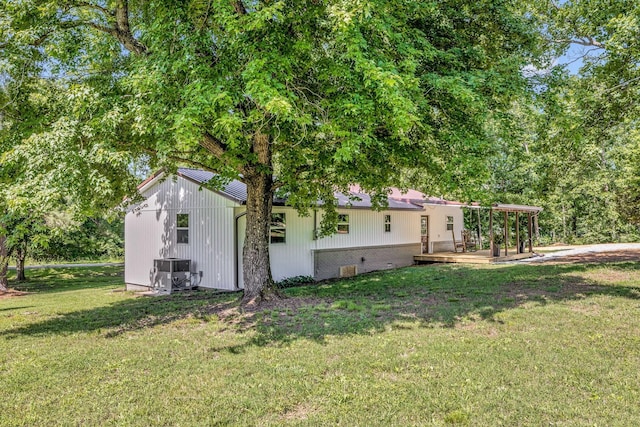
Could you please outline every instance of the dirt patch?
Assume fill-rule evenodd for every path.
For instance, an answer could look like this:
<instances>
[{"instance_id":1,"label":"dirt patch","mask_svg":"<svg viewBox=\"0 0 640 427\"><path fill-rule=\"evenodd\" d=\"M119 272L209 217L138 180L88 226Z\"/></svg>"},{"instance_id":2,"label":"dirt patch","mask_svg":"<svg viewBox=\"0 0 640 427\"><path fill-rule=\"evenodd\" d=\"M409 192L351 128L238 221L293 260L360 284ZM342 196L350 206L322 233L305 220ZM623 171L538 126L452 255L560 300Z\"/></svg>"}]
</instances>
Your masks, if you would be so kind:
<instances>
[{"instance_id":1,"label":"dirt patch","mask_svg":"<svg viewBox=\"0 0 640 427\"><path fill-rule=\"evenodd\" d=\"M312 414L316 413L317 409L313 405L309 403L301 403L296 406L281 416L282 420L291 421L301 420L305 420Z\"/></svg>"},{"instance_id":2,"label":"dirt patch","mask_svg":"<svg viewBox=\"0 0 640 427\"><path fill-rule=\"evenodd\" d=\"M530 285L525 285L518 283L511 283L505 286L504 290L495 296L509 299L515 305L519 304L525 301L532 300L538 300L548 298L559 298L578 297L582 298L591 293L599 291L601 287L600 285L583 283L573 283L565 281L561 283L549 283L549 287L545 289L544 285L540 284L534 286Z\"/></svg>"},{"instance_id":3,"label":"dirt patch","mask_svg":"<svg viewBox=\"0 0 640 427\"><path fill-rule=\"evenodd\" d=\"M284 310L282 311L290 310L297 312L299 308L303 307L319 305L319 304L328 302L333 300L320 298L308 297L288 297L288 298L264 301L261 302L255 309L250 307L245 307L244 311L248 313L259 312L267 310Z\"/></svg>"},{"instance_id":4,"label":"dirt patch","mask_svg":"<svg viewBox=\"0 0 640 427\"><path fill-rule=\"evenodd\" d=\"M620 250L616 251L596 252L591 252L579 254L562 256L552 260L547 261L548 264L568 264L591 263L606 263L632 261L640 261L640 250Z\"/></svg>"},{"instance_id":5,"label":"dirt patch","mask_svg":"<svg viewBox=\"0 0 640 427\"><path fill-rule=\"evenodd\" d=\"M628 282L640 278L637 271L621 271L607 267L593 271L584 272L579 276L588 280L600 283L615 284L623 282Z\"/></svg>"},{"instance_id":6,"label":"dirt patch","mask_svg":"<svg viewBox=\"0 0 640 427\"><path fill-rule=\"evenodd\" d=\"M0 292L0 300L5 299L22 296L29 294L29 292L18 291L13 289L9 289L8 291L4 292Z\"/></svg>"}]
</instances>

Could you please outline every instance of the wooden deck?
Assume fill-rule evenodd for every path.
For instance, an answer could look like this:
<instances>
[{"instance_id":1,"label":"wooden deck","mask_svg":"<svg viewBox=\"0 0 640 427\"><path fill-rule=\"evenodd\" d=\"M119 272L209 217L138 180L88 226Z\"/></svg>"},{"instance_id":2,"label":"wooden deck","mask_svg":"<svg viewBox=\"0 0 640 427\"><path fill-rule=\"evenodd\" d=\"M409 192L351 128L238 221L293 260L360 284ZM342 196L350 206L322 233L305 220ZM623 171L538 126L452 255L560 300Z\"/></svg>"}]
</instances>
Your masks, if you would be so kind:
<instances>
[{"instance_id":1,"label":"wooden deck","mask_svg":"<svg viewBox=\"0 0 640 427\"><path fill-rule=\"evenodd\" d=\"M528 252L517 254L514 248L512 252L506 257L503 250L500 257L493 257L489 250L483 250L472 252L441 252L426 254L415 255L414 260L416 263L425 262L459 263L483 264L516 260L534 257L537 254Z\"/></svg>"}]
</instances>

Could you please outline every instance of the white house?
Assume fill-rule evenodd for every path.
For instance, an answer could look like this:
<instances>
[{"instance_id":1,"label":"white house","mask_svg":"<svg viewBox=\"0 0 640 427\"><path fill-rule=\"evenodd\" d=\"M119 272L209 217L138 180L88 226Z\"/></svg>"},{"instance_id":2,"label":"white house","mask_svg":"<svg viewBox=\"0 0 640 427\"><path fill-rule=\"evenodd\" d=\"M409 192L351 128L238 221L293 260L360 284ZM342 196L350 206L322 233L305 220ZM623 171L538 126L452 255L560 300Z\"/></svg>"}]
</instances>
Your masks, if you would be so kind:
<instances>
[{"instance_id":1,"label":"white house","mask_svg":"<svg viewBox=\"0 0 640 427\"><path fill-rule=\"evenodd\" d=\"M275 280L298 276L310 276L319 280L351 274L411 265L416 254L453 250L452 231L459 237L463 226L463 214L460 203L427 197L416 191L405 193L395 190L389 196L387 209L383 211L372 211L369 197L354 190L353 195L361 200L355 200L343 194L336 194L340 219L336 234L329 237L315 238L321 218L321 209L307 217L300 217L294 209L274 203L272 219L270 252L272 273ZM200 186L215 176L210 172L181 168L175 177L166 177L161 173L153 176L141 184L139 190L145 201L130 207L125 218L125 280L128 289L144 289L154 286L154 260L171 258L190 259L190 269L202 287L229 290L243 289L242 266L242 253L246 223L245 211L246 187L240 181L233 181L220 191L213 191Z\"/></svg>"}]
</instances>

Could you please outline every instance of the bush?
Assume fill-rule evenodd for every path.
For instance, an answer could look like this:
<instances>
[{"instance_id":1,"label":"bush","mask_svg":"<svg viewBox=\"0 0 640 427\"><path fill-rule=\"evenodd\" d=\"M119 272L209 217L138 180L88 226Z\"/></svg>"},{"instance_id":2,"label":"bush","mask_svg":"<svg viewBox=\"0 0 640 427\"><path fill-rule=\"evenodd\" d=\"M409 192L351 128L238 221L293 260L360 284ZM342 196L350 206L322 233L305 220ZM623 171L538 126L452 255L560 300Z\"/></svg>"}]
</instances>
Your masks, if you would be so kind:
<instances>
[{"instance_id":1,"label":"bush","mask_svg":"<svg viewBox=\"0 0 640 427\"><path fill-rule=\"evenodd\" d=\"M285 279L275 282L275 286L282 289L301 286L305 286L315 282L314 278L310 276L295 276L293 277L285 278Z\"/></svg>"}]
</instances>

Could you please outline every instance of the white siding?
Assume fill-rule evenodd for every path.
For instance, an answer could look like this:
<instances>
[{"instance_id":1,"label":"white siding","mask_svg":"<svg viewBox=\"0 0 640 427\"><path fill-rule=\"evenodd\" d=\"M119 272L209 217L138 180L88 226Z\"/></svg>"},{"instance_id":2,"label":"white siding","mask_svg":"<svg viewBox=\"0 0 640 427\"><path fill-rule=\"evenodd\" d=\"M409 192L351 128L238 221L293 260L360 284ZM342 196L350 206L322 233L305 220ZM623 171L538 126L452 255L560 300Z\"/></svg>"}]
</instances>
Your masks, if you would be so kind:
<instances>
[{"instance_id":1,"label":"white siding","mask_svg":"<svg viewBox=\"0 0 640 427\"><path fill-rule=\"evenodd\" d=\"M349 234L336 234L315 240L313 239L314 221L313 213L308 217L299 217L294 209L283 207L274 207L273 212L285 212L287 225L286 243L270 244L271 267L273 278L277 281L285 278L303 275L314 276L314 259L313 250L342 248L363 247L420 243L420 216L429 215L430 249L433 241L452 241L451 231L446 231L446 216L453 216L456 236L461 234L463 217L462 210L455 206L426 206L423 211L407 211L395 210L378 212L364 209L339 209L339 213L349 215ZM242 288L242 249L244 242L247 217L241 216L238 221L238 245L237 249L239 283ZM384 215L391 215L391 232L384 232ZM319 211L316 220L318 228L321 220L321 211ZM239 208L235 214L243 213L245 208Z\"/></svg>"},{"instance_id":2,"label":"white siding","mask_svg":"<svg viewBox=\"0 0 640 427\"><path fill-rule=\"evenodd\" d=\"M286 243L276 243L270 245L270 257L273 279L278 281L288 277L301 276L313 276L313 254L311 250L313 246L313 216L307 217L300 217L293 208L274 207L273 212L284 212L286 216ZM238 280L239 286L243 288L242 253L245 239L246 223L246 216L241 216L238 221ZM238 213L245 212L242 208Z\"/></svg>"},{"instance_id":3,"label":"white siding","mask_svg":"<svg viewBox=\"0 0 640 427\"><path fill-rule=\"evenodd\" d=\"M272 274L275 280L281 280L288 277L301 276L313 276L313 254L311 250L313 243L313 213L308 217L300 217L295 210L290 208L274 207L273 212L284 212L286 215L286 243L276 243L270 245L270 251Z\"/></svg>"},{"instance_id":4,"label":"white siding","mask_svg":"<svg viewBox=\"0 0 640 427\"><path fill-rule=\"evenodd\" d=\"M361 209L338 209L339 214L349 214L349 234L337 234L319 239L315 249L346 248L350 247L375 246L415 243L420 243L420 219L421 211L405 211L395 210L379 212ZM384 215L391 215L391 233L384 232ZM318 222L321 220L320 215L318 215Z\"/></svg>"},{"instance_id":5,"label":"white siding","mask_svg":"<svg viewBox=\"0 0 640 427\"><path fill-rule=\"evenodd\" d=\"M446 216L454 216L454 230L457 241L461 239L461 233L463 229L463 212L461 208L457 206L426 205L422 215L429 215L429 253L433 252L434 242L452 242L453 237L451 231L446 229L447 220Z\"/></svg>"},{"instance_id":6,"label":"white siding","mask_svg":"<svg viewBox=\"0 0 640 427\"><path fill-rule=\"evenodd\" d=\"M233 290L237 284L243 288L242 265L242 254L246 225L245 208L214 192L205 190L188 180L180 177L150 184L143 194L146 200L127 213L125 220L125 283L150 286L154 259L172 257L192 259L193 271L203 271L201 286ZM429 215L430 252L434 242L451 242L452 232L446 230L446 216L453 216L456 238L460 238L463 222L462 210L456 206L427 205L423 210L410 211L394 210L378 212L364 209L339 209L339 213L349 214L349 232L313 240L313 228L318 228L321 220L321 210L317 214L315 227L313 213L308 217L299 217L294 209L283 207L274 207L274 212L284 212L286 216L286 243L270 244L271 266L274 280L301 275L314 276L314 250L412 244L420 244L420 216ZM176 244L176 217L178 213L189 213L189 244ZM391 232L385 232L384 215L391 215Z\"/></svg>"},{"instance_id":7,"label":"white siding","mask_svg":"<svg viewBox=\"0 0 640 427\"><path fill-rule=\"evenodd\" d=\"M234 203L226 198L212 191L200 190L198 185L179 177L175 180L168 179L149 188L142 195L148 198L125 216L125 283L149 285L153 268L153 260L157 258L172 257L191 259L193 264L192 271L202 271L201 286L222 289L235 289L234 228ZM176 216L179 212L189 214L189 244L176 244Z\"/></svg>"}]
</instances>

